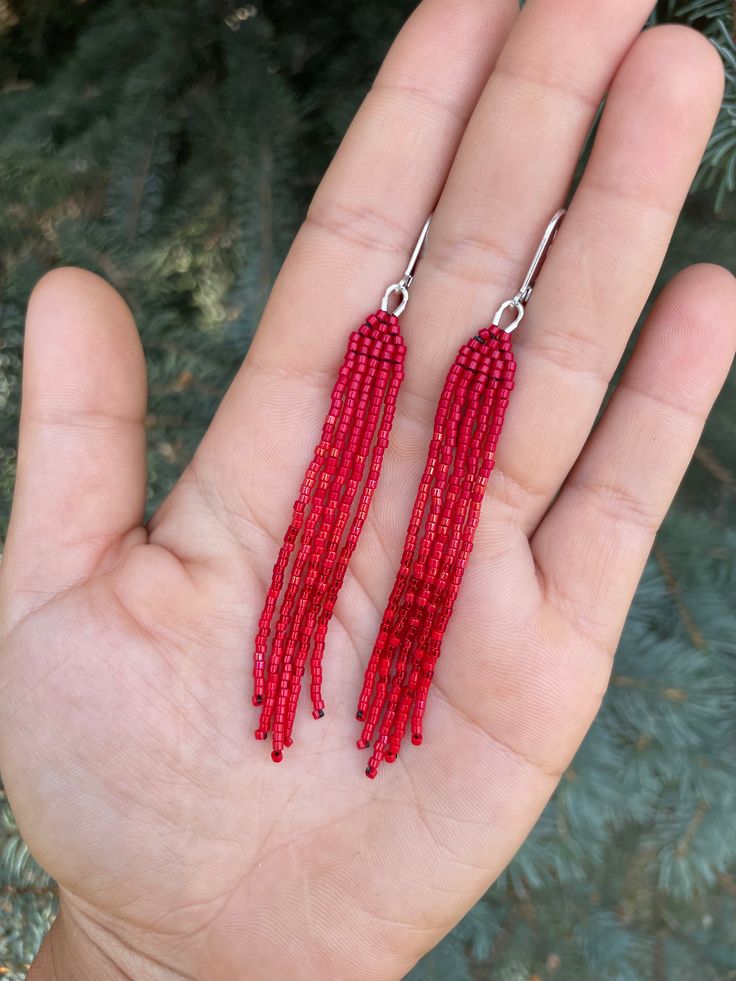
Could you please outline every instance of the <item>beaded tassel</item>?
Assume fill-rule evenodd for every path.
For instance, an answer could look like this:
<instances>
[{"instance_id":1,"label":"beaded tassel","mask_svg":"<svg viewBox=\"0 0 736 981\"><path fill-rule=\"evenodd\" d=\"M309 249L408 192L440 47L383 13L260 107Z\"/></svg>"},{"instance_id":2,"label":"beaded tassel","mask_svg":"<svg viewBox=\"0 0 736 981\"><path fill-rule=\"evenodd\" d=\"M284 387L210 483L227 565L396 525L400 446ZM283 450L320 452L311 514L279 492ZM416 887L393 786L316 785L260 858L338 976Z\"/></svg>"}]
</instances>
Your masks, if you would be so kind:
<instances>
[{"instance_id":1,"label":"beaded tassel","mask_svg":"<svg viewBox=\"0 0 736 981\"><path fill-rule=\"evenodd\" d=\"M348 564L365 521L377 483L394 416L398 391L403 377L406 350L399 329L398 316L381 309L351 335L345 359L341 366L320 440L303 481L290 524L276 562L255 641L253 704L262 708L255 738L263 740L273 732L272 760L281 761L284 747L289 745L305 668L311 648L311 692L314 718L324 715L321 682L326 632ZM276 608L283 593L267 665L268 644ZM370 458L367 479L364 471ZM285 591L284 583L292 563ZM406 289L400 284L390 289Z\"/></svg>"},{"instance_id":2,"label":"beaded tassel","mask_svg":"<svg viewBox=\"0 0 736 981\"><path fill-rule=\"evenodd\" d=\"M365 749L376 739L365 773L373 779L382 760L390 763L396 759L411 716L412 741L416 746L422 742L422 723L429 690L444 636L472 548L486 485L493 469L495 453L516 371L509 333L493 324L461 348L447 376L436 414L433 436L409 525L400 567L365 675L356 717L365 724L357 747Z\"/></svg>"}]
</instances>

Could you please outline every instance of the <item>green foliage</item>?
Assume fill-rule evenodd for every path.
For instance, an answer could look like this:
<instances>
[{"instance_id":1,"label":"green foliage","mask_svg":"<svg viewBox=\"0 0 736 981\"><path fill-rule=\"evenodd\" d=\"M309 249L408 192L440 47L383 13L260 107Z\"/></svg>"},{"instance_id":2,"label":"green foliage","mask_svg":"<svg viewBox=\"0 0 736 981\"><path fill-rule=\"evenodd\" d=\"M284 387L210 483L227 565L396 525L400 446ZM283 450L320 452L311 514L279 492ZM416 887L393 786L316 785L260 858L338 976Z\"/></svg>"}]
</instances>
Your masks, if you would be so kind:
<instances>
[{"instance_id":1,"label":"green foliage","mask_svg":"<svg viewBox=\"0 0 736 981\"><path fill-rule=\"evenodd\" d=\"M722 55L726 71L726 85L723 106L706 155L700 177L700 185L716 189L715 207L718 211L724 206L727 196L736 190L736 42L734 34L734 13L736 9L733 0L668 0L669 13L676 18L698 26L710 37Z\"/></svg>"},{"instance_id":2,"label":"green foliage","mask_svg":"<svg viewBox=\"0 0 736 981\"><path fill-rule=\"evenodd\" d=\"M149 416L150 507L155 506L184 466L247 347L267 293L316 183L410 4L369 0L357 6L326 0L308 7L297 0L271 0L265 10L224 0L43 0L0 0L0 407L0 522L7 520L14 470L23 314L32 284L50 267L71 262L98 271L123 292L135 313L147 351L151 389ZM731 823L736 799L733 748L736 743L736 534L736 443L733 436L736 378L731 377L641 584L617 657L613 682L595 725L533 833L510 869L451 935L411 973L413 978L575 981L580 979L704 981L736 977L736 844ZM684 213L664 274L701 259L736 261L736 70L731 3L724 0L660 0L657 19L690 22L716 40L729 71L726 99L697 187ZM55 912L53 886L28 855L3 796L0 800L0 965L19 978Z\"/></svg>"},{"instance_id":3,"label":"green foliage","mask_svg":"<svg viewBox=\"0 0 736 981\"><path fill-rule=\"evenodd\" d=\"M34 956L40 939L46 933L56 913L56 897L54 885L49 878L35 863L19 834L5 795L0 788L0 967L4 967L3 975L10 981L20 981Z\"/></svg>"}]
</instances>

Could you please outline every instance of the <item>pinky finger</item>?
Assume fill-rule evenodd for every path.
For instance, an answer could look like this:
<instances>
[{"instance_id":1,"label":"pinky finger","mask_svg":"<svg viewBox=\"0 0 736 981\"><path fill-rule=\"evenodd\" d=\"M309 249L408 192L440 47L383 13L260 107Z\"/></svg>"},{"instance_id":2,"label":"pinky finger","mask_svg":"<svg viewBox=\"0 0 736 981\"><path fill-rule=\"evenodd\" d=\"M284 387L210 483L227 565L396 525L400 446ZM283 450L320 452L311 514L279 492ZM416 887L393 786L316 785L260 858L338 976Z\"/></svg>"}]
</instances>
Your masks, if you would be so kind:
<instances>
[{"instance_id":1,"label":"pinky finger","mask_svg":"<svg viewBox=\"0 0 736 981\"><path fill-rule=\"evenodd\" d=\"M548 601L589 633L591 639L607 649L615 646L656 533L665 516L695 450L706 419L729 371L736 342L736 279L717 266L695 266L681 273L665 290L656 303L615 394L556 501L532 540L532 547Z\"/></svg>"}]
</instances>

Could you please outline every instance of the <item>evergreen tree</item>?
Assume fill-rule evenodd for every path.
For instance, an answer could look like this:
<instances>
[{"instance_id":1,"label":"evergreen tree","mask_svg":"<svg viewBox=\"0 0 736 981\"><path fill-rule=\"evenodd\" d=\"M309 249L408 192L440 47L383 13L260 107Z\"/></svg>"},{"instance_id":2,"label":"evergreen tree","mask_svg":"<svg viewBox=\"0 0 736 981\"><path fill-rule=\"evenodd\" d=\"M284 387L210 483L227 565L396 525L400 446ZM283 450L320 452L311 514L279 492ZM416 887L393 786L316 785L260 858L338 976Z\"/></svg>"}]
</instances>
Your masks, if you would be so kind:
<instances>
[{"instance_id":1,"label":"evergreen tree","mask_svg":"<svg viewBox=\"0 0 736 981\"><path fill-rule=\"evenodd\" d=\"M331 0L308 6L295 0L271 0L264 8L221 0L42 0L0 0L0 443L0 521L6 522L14 473L22 320L29 293L38 276L56 264L79 264L103 274L125 295L136 315L148 357L151 392L149 415L150 508L155 507L190 456L247 346L275 274L318 180L410 4L368 0L353 8ZM732 377L717 406L671 516L659 537L621 643L610 690L600 716L535 830L508 872L444 943L417 967L412 978L574 981L581 979L704 981L736 977L736 844L731 817L736 807L736 532L736 441L733 434L736 380ZM733 265L736 258L736 48L731 0L660 0L655 19L688 22L709 34L723 54L729 80L723 111L665 267L666 276L694 260L709 259ZM20 979L54 913L54 887L25 849L4 796L0 796L0 974Z\"/></svg>"}]
</instances>

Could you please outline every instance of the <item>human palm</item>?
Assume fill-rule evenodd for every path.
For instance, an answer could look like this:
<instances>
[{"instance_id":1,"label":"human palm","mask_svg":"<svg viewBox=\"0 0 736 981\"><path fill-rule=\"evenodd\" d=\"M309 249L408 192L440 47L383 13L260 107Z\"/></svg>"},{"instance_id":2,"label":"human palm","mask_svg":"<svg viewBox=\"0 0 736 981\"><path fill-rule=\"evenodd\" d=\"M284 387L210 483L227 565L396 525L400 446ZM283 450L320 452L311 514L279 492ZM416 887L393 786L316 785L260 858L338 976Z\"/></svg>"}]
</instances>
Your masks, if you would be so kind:
<instances>
[{"instance_id":1,"label":"human palm","mask_svg":"<svg viewBox=\"0 0 736 981\"><path fill-rule=\"evenodd\" d=\"M145 373L140 344L128 310L107 284L77 269L52 272L36 289L29 306L17 491L2 573L3 635L0 746L4 779L22 830L37 857L61 885L62 914L35 968L39 976L245 978L397 978L456 922L511 859L549 797L596 713L624 618L645 559L733 356L735 283L722 269L701 266L679 275L656 304L607 411L595 426L605 391L653 283L718 106L722 74L714 52L693 32L662 27L637 39L648 3L529 0L521 16L511 1L451 3L425 0L403 31L315 199L278 281L251 350L191 464L161 509L144 525ZM355 707L360 680L394 576L444 374L455 350L517 286L541 230L564 196L597 103L610 92L592 156L518 335L517 382L477 538L430 696L422 748L408 747L372 781L365 780ZM439 197L431 234L402 324L408 347L407 373L378 493L337 605L325 661L326 716L317 722L301 704L291 747L278 767L253 735L258 716L250 701L251 646L270 573L349 332L400 272L416 232Z\"/></svg>"}]
</instances>

